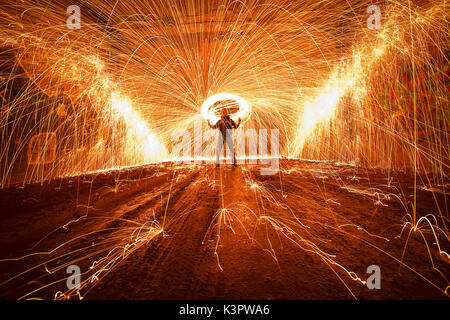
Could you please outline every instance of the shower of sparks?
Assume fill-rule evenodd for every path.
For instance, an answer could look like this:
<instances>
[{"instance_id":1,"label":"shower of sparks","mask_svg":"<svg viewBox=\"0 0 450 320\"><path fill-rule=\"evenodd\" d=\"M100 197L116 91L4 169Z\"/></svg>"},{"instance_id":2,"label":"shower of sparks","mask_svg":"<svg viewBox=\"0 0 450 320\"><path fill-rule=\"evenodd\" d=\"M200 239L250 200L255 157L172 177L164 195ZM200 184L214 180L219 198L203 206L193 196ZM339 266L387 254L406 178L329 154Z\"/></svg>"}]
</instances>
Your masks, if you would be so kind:
<instances>
[{"instance_id":1,"label":"shower of sparks","mask_svg":"<svg viewBox=\"0 0 450 320\"><path fill-rule=\"evenodd\" d=\"M340 189L371 199L375 206L386 206L392 197L404 203L406 220L399 223L409 239L412 234L420 234L428 249L433 245L448 264L450 256L441 246L449 243L448 209L437 206L434 212L422 217L417 216L415 196L413 203L405 200L401 192L390 186L390 172L395 169L408 170L415 175L414 191L419 188L417 179L422 179L424 190L446 194L449 165L449 40L448 4L441 1L383 1L382 28L375 30L366 28L367 4L359 1L300 2L267 0L233 1L229 0L203 1L116 1L112 3L90 0L82 3L81 30L69 30L66 25L68 1L6 1L0 5L0 72L0 188L19 183L25 184L63 177L135 166L171 159L172 133L179 129L191 129L193 122L208 120L214 123L219 119L211 108L217 102L231 100L240 106L233 119L245 118L243 129L280 129L280 155L290 158L307 158L313 160L332 160L367 168L382 168L387 176L387 185L359 188L356 176L354 184L341 181L339 169L308 173L317 181L330 178L340 182ZM258 206L250 208L237 202L225 205L223 183L218 186L206 179L193 184L207 183L220 190L222 200L205 235L204 243L213 240L218 266L222 270L218 249L224 227L234 232L240 227L252 242L255 228L271 229L303 250L318 255L330 269L343 271L350 279L363 284L362 276L341 264L338 257L322 247L328 240L316 236L311 226L316 225L347 235L352 228L381 241L391 240L350 223L337 222L330 212L322 208L333 223L305 221L287 201L298 196L282 189L282 177L302 173L294 168L280 168L281 190L255 178L244 168L245 187ZM80 290L58 291L56 298L79 297L120 262L145 244L170 235L163 232L174 222L165 220L173 184L184 178L175 166L165 206L159 220L137 221L127 220L126 227L98 230L114 234L89 247L77 237L50 251L32 254L45 256L45 261L0 285L5 284L34 269L44 267L50 275L76 261L94 259ZM277 254L268 236L266 243L257 243L277 261ZM431 266L447 281L448 276L436 268L430 252ZM401 267L410 268L402 257L395 258ZM340 205L337 201L324 195L327 204ZM39 287L44 289L64 280L59 279ZM56 259L62 259L67 262L48 268ZM444 288L431 284L448 296L448 285ZM85 216L69 224L96 218ZM28 298L37 295L40 289L21 297ZM274 207L289 215L276 215ZM342 278L337 277L355 297ZM45 276L36 280L45 283Z\"/></svg>"}]
</instances>

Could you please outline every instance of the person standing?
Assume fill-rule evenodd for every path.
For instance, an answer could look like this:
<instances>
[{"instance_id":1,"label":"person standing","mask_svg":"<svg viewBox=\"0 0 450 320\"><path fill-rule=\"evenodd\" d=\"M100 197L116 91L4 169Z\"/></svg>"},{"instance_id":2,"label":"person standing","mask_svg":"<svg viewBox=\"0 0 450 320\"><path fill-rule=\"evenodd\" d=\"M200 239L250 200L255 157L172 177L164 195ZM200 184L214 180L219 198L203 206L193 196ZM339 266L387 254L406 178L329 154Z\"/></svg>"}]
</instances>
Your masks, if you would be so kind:
<instances>
[{"instance_id":1,"label":"person standing","mask_svg":"<svg viewBox=\"0 0 450 320\"><path fill-rule=\"evenodd\" d=\"M221 111L221 117L215 125L211 125L210 121L208 119L208 125L213 129L217 129L220 131L217 148L216 155L216 167L220 167L220 156L224 145L227 144L231 152L233 167L236 167L236 159L235 155L233 142L232 129L238 128L241 122L240 118L237 123L229 116L228 109L224 108Z\"/></svg>"}]
</instances>

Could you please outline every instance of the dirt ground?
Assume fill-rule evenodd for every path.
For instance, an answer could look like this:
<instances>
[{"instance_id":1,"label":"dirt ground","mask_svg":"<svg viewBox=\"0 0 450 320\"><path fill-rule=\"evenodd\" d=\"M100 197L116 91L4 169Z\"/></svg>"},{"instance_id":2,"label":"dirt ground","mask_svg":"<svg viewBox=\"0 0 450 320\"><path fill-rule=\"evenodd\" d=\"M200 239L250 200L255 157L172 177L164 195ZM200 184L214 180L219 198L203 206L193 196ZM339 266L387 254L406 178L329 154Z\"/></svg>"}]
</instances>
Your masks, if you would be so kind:
<instances>
[{"instance_id":1,"label":"dirt ground","mask_svg":"<svg viewBox=\"0 0 450 320\"><path fill-rule=\"evenodd\" d=\"M279 173L272 175L261 175L261 165L223 166L216 168L210 164L186 164L164 163L57 179L39 184L11 187L0 192L0 299L56 298L113 299L448 299L448 279L450 275L449 242L445 237L445 226L448 222L449 210L445 190L423 188L422 176L418 181L416 221L424 216L416 230L410 233L414 199L413 177L407 173L364 169L345 164L281 159ZM79 292L67 288L67 268L70 264L80 266L82 284ZM369 290L364 281L371 275L366 272L369 265L379 265L381 273L381 289Z\"/></svg>"}]
</instances>

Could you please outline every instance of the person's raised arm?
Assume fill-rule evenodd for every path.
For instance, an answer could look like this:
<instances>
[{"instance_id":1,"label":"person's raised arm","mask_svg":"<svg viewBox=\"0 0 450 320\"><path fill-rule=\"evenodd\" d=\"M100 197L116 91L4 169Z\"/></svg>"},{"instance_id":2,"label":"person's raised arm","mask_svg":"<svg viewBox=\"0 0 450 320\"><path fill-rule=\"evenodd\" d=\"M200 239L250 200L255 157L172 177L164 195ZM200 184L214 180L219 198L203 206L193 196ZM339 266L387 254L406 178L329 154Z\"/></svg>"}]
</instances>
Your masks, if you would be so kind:
<instances>
[{"instance_id":1,"label":"person's raised arm","mask_svg":"<svg viewBox=\"0 0 450 320\"><path fill-rule=\"evenodd\" d=\"M217 129L219 124L220 120L213 125L210 123L210 120L208 120L208 126L209 124L210 128L215 129Z\"/></svg>"}]
</instances>

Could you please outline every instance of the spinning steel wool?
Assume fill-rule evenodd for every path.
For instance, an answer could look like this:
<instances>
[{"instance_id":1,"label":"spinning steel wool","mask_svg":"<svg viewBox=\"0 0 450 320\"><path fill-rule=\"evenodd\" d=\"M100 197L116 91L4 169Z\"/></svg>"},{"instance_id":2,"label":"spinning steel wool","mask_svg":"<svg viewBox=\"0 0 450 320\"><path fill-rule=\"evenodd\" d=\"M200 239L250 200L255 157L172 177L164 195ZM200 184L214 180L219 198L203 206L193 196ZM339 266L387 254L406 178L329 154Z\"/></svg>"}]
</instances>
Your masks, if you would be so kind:
<instances>
[{"instance_id":1,"label":"spinning steel wool","mask_svg":"<svg viewBox=\"0 0 450 320\"><path fill-rule=\"evenodd\" d=\"M138 256L156 268L161 257L172 252L166 248L178 245L186 252L203 245L214 254L214 271L226 272L242 252L257 246L281 268L283 245L299 255L310 255L323 264L353 298L366 294L357 288L368 284L362 267L352 262L357 254L362 265L366 250L381 256L422 280L440 295L449 295L448 173L449 169L449 40L448 3L433 0L381 1L369 4L360 1L216 0L83 1L73 9L71 1L4 0L0 9L0 202L25 215L29 207L41 210L39 196L27 197L39 183L43 195L65 191L73 197L73 212L61 205L65 223L56 218L52 225L57 228L39 239L32 254L1 260L1 264L20 263L23 267L19 274L0 279L0 290L26 278L28 285L40 284L11 295L15 298L64 298L100 296L97 286L120 271L123 262ZM242 130L235 130L236 141L249 141L255 152L238 149L239 169L210 168L205 150L216 146L201 134L207 122L217 123L222 108L228 108L232 120L242 119ZM59 273L75 263L84 267L82 284L76 288L57 287L68 278ZM188 154L194 157L175 156L173 135L186 131ZM264 176L255 168L269 162L277 168ZM408 260L408 249L426 258ZM70 233L53 241L51 235L62 230ZM253 245L237 245L230 239L234 236ZM10 195L17 195L23 202L11 203ZM43 268L47 273L35 277L34 272ZM159 252L151 262L145 260L155 252ZM401 276L389 275L393 283ZM269 142L272 154L265 152Z\"/></svg>"}]
</instances>

